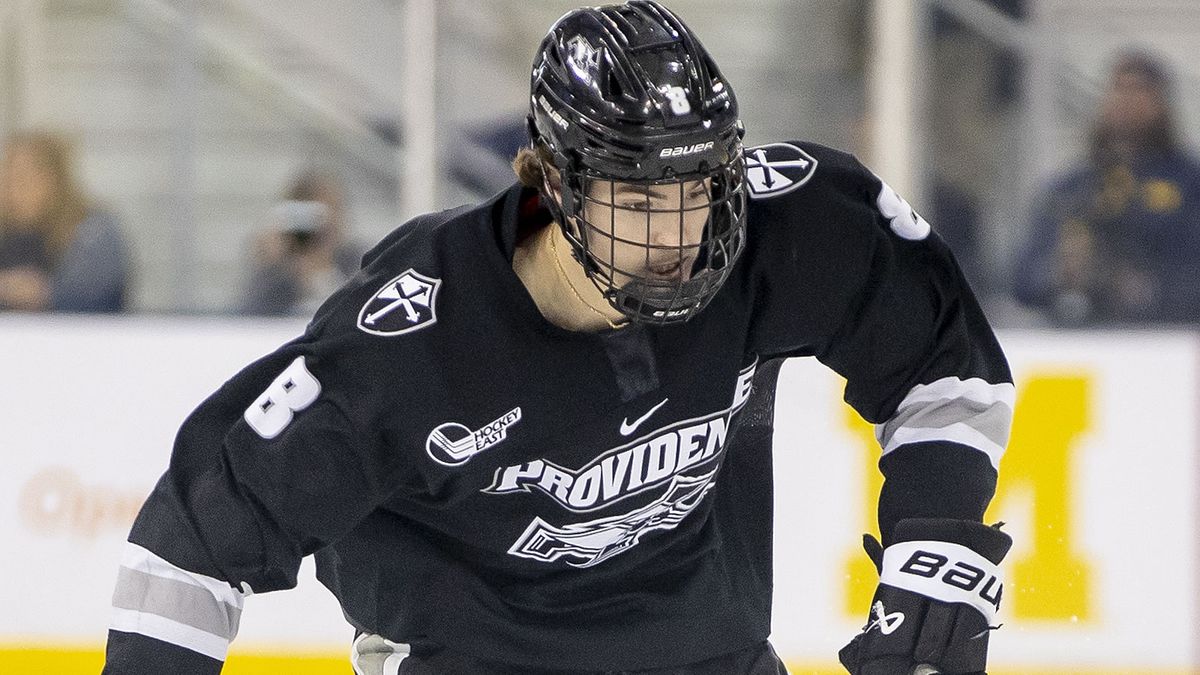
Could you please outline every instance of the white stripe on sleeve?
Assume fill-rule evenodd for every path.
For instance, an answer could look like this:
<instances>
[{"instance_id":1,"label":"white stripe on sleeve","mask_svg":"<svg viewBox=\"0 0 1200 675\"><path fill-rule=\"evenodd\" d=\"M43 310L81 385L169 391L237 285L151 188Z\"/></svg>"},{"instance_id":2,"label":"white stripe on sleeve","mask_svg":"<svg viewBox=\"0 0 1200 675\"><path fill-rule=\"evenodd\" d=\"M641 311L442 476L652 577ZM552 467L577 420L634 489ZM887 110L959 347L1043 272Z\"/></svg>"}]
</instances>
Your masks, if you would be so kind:
<instances>
[{"instance_id":1,"label":"white stripe on sleeve","mask_svg":"<svg viewBox=\"0 0 1200 675\"><path fill-rule=\"evenodd\" d=\"M891 419L875 427L876 435L885 455L905 444L934 441L948 441L968 446L986 454L992 466L997 468L1009 439L1015 400L1015 386L1010 383L991 384L979 378L962 379L955 377L946 377L927 384L915 386L903 399Z\"/></svg>"},{"instance_id":2,"label":"white stripe on sleeve","mask_svg":"<svg viewBox=\"0 0 1200 675\"><path fill-rule=\"evenodd\" d=\"M243 590L235 589L225 582L205 575L187 571L172 564L145 548L131 542L126 542L122 557L121 566L163 578L186 582L208 590L216 600L241 609L244 603L244 598L253 593L247 584L243 584Z\"/></svg>"},{"instance_id":3,"label":"white stripe on sleeve","mask_svg":"<svg viewBox=\"0 0 1200 675\"><path fill-rule=\"evenodd\" d=\"M243 583L244 591L235 589L224 581L180 568L141 546L127 542L122 555L121 570L113 596L112 630L140 634L179 646L223 661L231 641L236 635L244 599L252 591Z\"/></svg>"}]
</instances>

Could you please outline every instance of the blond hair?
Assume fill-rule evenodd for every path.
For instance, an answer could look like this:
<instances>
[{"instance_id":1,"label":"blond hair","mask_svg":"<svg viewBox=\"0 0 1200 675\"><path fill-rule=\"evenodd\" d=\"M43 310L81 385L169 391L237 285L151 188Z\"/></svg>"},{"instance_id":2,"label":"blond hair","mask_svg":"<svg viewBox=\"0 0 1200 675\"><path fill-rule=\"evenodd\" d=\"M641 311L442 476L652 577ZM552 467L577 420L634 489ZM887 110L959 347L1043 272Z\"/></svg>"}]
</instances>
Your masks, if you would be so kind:
<instances>
[{"instance_id":1,"label":"blond hair","mask_svg":"<svg viewBox=\"0 0 1200 675\"><path fill-rule=\"evenodd\" d=\"M522 186L544 191L546 187L546 178L545 169L550 167L551 173L549 182L552 187L558 188L558 176L554 166L552 155L545 145L539 143L534 147L522 147L512 162L512 167Z\"/></svg>"}]
</instances>

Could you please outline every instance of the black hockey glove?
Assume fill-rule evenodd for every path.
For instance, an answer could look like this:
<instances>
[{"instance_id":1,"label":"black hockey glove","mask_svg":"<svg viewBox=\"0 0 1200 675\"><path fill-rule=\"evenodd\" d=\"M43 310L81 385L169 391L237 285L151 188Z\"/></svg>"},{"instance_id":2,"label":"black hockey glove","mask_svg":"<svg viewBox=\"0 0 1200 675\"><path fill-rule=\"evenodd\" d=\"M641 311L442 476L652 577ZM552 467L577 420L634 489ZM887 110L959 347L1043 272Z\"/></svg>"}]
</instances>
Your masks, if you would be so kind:
<instances>
[{"instance_id":1,"label":"black hockey glove","mask_svg":"<svg viewBox=\"0 0 1200 675\"><path fill-rule=\"evenodd\" d=\"M935 518L913 518L898 522L892 542L886 550L870 535L864 535L864 547L880 571L880 583L874 596L868 622L863 631L839 652L839 659L852 675L906 675L937 672L946 675L985 675L988 640L1001 599L1003 582L998 566L1012 545L1011 538L997 527L971 521Z\"/></svg>"}]
</instances>

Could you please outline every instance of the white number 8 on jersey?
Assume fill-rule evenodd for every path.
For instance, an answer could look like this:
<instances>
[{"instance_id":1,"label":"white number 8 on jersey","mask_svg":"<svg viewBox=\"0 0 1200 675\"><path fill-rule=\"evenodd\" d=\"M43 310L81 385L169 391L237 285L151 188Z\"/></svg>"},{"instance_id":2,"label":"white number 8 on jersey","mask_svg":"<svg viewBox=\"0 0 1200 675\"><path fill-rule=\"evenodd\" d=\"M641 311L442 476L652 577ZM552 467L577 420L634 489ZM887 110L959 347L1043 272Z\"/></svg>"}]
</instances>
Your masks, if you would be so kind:
<instances>
[{"instance_id":1,"label":"white number 8 on jersey","mask_svg":"<svg viewBox=\"0 0 1200 675\"><path fill-rule=\"evenodd\" d=\"M295 413L308 407L317 399L321 391L321 384L306 368L304 356L295 359L245 411L243 417L247 423L258 435L269 440L279 435L291 422Z\"/></svg>"},{"instance_id":2,"label":"white number 8 on jersey","mask_svg":"<svg viewBox=\"0 0 1200 675\"><path fill-rule=\"evenodd\" d=\"M904 239L917 241L922 240L929 236L931 228L928 222L918 214L914 210L908 202L897 194L894 189L880 179L882 187L877 200L877 207L884 216L889 219L893 232Z\"/></svg>"}]
</instances>

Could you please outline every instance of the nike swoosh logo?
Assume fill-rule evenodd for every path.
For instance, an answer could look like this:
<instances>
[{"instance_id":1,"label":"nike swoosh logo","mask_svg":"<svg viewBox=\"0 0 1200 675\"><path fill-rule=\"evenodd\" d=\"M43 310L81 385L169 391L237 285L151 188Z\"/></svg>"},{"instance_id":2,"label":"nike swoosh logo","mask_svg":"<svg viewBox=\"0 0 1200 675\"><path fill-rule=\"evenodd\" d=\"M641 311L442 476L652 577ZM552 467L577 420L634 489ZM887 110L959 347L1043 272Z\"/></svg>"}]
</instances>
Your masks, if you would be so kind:
<instances>
[{"instance_id":1,"label":"nike swoosh logo","mask_svg":"<svg viewBox=\"0 0 1200 675\"><path fill-rule=\"evenodd\" d=\"M670 400L665 398L662 402L652 408L646 413L631 424L628 422L628 418L623 419L620 429L621 436L627 436L635 432L637 428L658 410Z\"/></svg>"}]
</instances>

